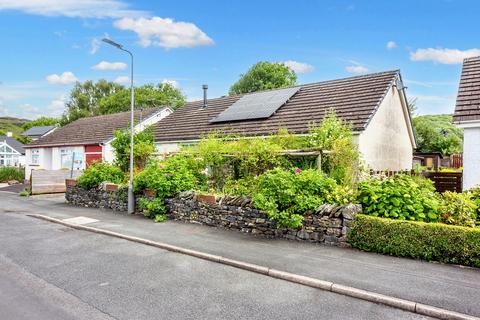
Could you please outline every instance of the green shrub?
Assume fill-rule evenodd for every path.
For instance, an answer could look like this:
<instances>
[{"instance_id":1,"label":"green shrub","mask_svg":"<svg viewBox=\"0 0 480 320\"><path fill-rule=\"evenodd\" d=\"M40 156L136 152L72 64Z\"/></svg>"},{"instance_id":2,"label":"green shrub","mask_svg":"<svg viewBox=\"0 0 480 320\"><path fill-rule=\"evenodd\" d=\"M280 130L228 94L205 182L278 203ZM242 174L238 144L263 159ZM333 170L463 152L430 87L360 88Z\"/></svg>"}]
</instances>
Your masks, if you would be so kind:
<instances>
[{"instance_id":1,"label":"green shrub","mask_svg":"<svg viewBox=\"0 0 480 320\"><path fill-rule=\"evenodd\" d=\"M314 210L324 203L331 203L333 200L331 193L337 186L335 180L326 176L318 170L311 169L303 170L298 169L292 170L285 170L276 168L258 177L257 182L256 191L253 197L253 202L256 207L266 212L270 218L275 219L280 227L298 228L302 225L303 219L303 214L308 210Z\"/></svg>"},{"instance_id":2,"label":"green shrub","mask_svg":"<svg viewBox=\"0 0 480 320\"><path fill-rule=\"evenodd\" d=\"M89 166L84 172L77 180L77 184L81 187L88 190L99 186L100 184L105 182L116 183L118 184L123 182L124 178L124 173L117 167L104 162L100 163L97 162Z\"/></svg>"},{"instance_id":3,"label":"green shrub","mask_svg":"<svg viewBox=\"0 0 480 320\"><path fill-rule=\"evenodd\" d=\"M159 198L154 198L150 200L146 198L141 198L139 201L139 209L143 211L144 216L147 217L154 219L156 216L161 215L165 215L166 211L166 206L165 208L164 200Z\"/></svg>"},{"instance_id":4,"label":"green shrub","mask_svg":"<svg viewBox=\"0 0 480 320\"><path fill-rule=\"evenodd\" d=\"M441 220L443 223L462 226L475 227L475 221L477 216L477 212L478 206L472 198L471 194L467 193L459 193L447 191L443 193L443 200L439 210Z\"/></svg>"},{"instance_id":5,"label":"green shrub","mask_svg":"<svg viewBox=\"0 0 480 320\"><path fill-rule=\"evenodd\" d=\"M372 178L362 182L358 186L359 193L358 200L363 206L363 213L370 215L375 216L406 220L410 220L430 222L435 222L439 220L438 209L440 204L440 200L431 181L422 177L414 177L407 175L398 175L382 180Z\"/></svg>"},{"instance_id":6,"label":"green shrub","mask_svg":"<svg viewBox=\"0 0 480 320\"><path fill-rule=\"evenodd\" d=\"M475 186L477 187L472 188L467 191L467 193L471 195L472 200L476 203L477 207L477 219L479 219L480 217L480 186Z\"/></svg>"},{"instance_id":7,"label":"green shrub","mask_svg":"<svg viewBox=\"0 0 480 320\"><path fill-rule=\"evenodd\" d=\"M150 189L155 191L156 197L163 199L167 197L172 197L179 192L189 190L201 190L205 184L205 176L200 172L200 168L192 157L178 155L167 159L164 161L153 161L147 165L143 171L136 175L134 182L134 192L139 193L146 189Z\"/></svg>"},{"instance_id":8,"label":"green shrub","mask_svg":"<svg viewBox=\"0 0 480 320\"><path fill-rule=\"evenodd\" d=\"M23 182L25 178L25 170L21 168L13 167L0 167L0 182L3 183L11 180L15 180L21 182Z\"/></svg>"},{"instance_id":9,"label":"green shrub","mask_svg":"<svg viewBox=\"0 0 480 320\"><path fill-rule=\"evenodd\" d=\"M427 223L395 220L361 215L356 215L351 229L348 234L348 242L354 247L362 250L402 257L407 257L426 260L480 267L480 228L470 228L455 226L451 226L439 223Z\"/></svg>"},{"instance_id":10,"label":"green shrub","mask_svg":"<svg viewBox=\"0 0 480 320\"><path fill-rule=\"evenodd\" d=\"M357 145L354 141L352 128L351 124L337 117L333 109L326 113L320 126L311 126L309 130L309 134L306 139L309 147L318 148L325 150L332 151L322 157L322 168L329 176L334 178L338 183L352 187L356 181L356 177L359 169L359 154Z\"/></svg>"},{"instance_id":11,"label":"green shrub","mask_svg":"<svg viewBox=\"0 0 480 320\"><path fill-rule=\"evenodd\" d=\"M27 190L24 190L20 192L19 195L19 196L24 197L28 197L30 194L31 193Z\"/></svg>"},{"instance_id":12,"label":"green shrub","mask_svg":"<svg viewBox=\"0 0 480 320\"><path fill-rule=\"evenodd\" d=\"M140 170L144 168L147 162L155 151L154 136L149 127L145 130L134 133L134 163L135 169ZM115 132L115 138L112 142L112 147L114 148L115 158L115 163L123 172L127 172L129 170L130 152L130 130L119 130Z\"/></svg>"}]
</instances>

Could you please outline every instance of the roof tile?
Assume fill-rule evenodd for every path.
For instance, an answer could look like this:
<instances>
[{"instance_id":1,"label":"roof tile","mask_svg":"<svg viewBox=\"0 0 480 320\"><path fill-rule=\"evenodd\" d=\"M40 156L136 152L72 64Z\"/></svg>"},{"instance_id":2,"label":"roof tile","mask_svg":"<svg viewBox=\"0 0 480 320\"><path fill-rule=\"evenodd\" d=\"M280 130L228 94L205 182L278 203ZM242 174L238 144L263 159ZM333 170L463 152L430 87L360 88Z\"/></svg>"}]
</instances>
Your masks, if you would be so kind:
<instances>
[{"instance_id":1,"label":"roof tile","mask_svg":"<svg viewBox=\"0 0 480 320\"><path fill-rule=\"evenodd\" d=\"M223 123L209 123L210 120L226 109L244 95L239 95L222 97L208 100L208 108L202 109L203 101L190 102L154 125L154 130L156 141L172 141L195 140L206 134L216 131L223 131L248 135L263 135L275 133L281 128L285 128L294 133L303 133L308 132L309 125L314 122L320 123L325 113L331 108L335 109L338 116L352 123L354 130L360 131L364 129L388 90L398 76L399 70L371 74L360 76L302 85L300 90L285 104L276 111L271 117L264 119L255 119Z\"/></svg>"}]
</instances>

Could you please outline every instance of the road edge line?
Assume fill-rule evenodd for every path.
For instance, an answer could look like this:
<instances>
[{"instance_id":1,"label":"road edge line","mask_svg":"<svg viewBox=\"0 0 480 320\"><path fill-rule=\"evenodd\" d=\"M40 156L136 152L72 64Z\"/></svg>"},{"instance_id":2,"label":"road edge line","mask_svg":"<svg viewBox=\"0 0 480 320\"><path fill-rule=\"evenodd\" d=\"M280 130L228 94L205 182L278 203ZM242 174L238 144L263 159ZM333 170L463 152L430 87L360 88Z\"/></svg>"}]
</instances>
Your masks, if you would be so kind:
<instances>
[{"instance_id":1,"label":"road edge line","mask_svg":"<svg viewBox=\"0 0 480 320\"><path fill-rule=\"evenodd\" d=\"M203 252L154 241L142 238L127 235L103 229L66 222L62 220L39 214L27 214L27 216L47 221L76 229L114 237L133 242L155 247L169 251L187 255L209 261L218 263L290 282L314 288L339 294L363 300L392 307L406 311L445 320L480 320L480 318L465 314L420 303L351 287L323 280L269 268L264 266L249 263Z\"/></svg>"}]
</instances>

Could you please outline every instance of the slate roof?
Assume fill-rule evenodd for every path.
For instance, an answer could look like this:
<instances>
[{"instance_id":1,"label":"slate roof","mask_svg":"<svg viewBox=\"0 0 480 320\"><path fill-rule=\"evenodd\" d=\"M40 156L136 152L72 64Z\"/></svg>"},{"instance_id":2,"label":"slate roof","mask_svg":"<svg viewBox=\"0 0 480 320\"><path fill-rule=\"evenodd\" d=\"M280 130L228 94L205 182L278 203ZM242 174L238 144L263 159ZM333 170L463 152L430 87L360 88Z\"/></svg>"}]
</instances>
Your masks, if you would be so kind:
<instances>
[{"instance_id":1,"label":"slate roof","mask_svg":"<svg viewBox=\"0 0 480 320\"><path fill-rule=\"evenodd\" d=\"M127 128L130 123L130 111L120 113L82 118L77 120L63 127L58 128L53 132L25 146L27 148L43 146L47 147L52 146L84 145L91 144L99 144L113 137L115 131L121 129ZM150 117L161 109L155 108L148 108L143 110L137 110L135 113L135 122Z\"/></svg>"},{"instance_id":2,"label":"slate roof","mask_svg":"<svg viewBox=\"0 0 480 320\"><path fill-rule=\"evenodd\" d=\"M36 137L38 136L42 136L50 131L56 127L53 125L49 126L39 126L33 127L23 132L22 135L28 136L32 136Z\"/></svg>"},{"instance_id":3,"label":"slate roof","mask_svg":"<svg viewBox=\"0 0 480 320\"><path fill-rule=\"evenodd\" d=\"M239 95L208 99L208 108L202 109L203 101L190 102L154 125L155 138L157 142L169 141L195 140L212 131L222 131L247 135L266 135L275 133L281 128L285 128L294 133L307 133L311 122L320 123L326 111L333 108L338 116L352 123L354 131L360 131L364 130L375 113L387 91L400 75L398 70L340 79L302 85L299 91L270 117L266 119L260 119L221 123L208 122L244 95Z\"/></svg>"},{"instance_id":4,"label":"slate roof","mask_svg":"<svg viewBox=\"0 0 480 320\"><path fill-rule=\"evenodd\" d=\"M456 123L464 122L465 121L480 120L480 57L476 57L472 58L468 58L464 60L461 77L456 103L455 111L453 119Z\"/></svg>"},{"instance_id":5,"label":"slate roof","mask_svg":"<svg viewBox=\"0 0 480 320\"><path fill-rule=\"evenodd\" d=\"M14 138L2 135L0 137L0 143L5 141L10 147L14 149L21 154L25 154L24 145L15 139Z\"/></svg>"}]
</instances>

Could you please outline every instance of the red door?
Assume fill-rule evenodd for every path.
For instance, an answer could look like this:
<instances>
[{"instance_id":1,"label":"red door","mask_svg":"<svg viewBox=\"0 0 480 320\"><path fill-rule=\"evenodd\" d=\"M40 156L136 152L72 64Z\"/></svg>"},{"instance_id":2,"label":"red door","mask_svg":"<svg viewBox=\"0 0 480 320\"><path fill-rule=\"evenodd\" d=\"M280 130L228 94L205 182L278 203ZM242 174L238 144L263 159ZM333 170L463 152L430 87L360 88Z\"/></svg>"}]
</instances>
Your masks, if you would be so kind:
<instances>
[{"instance_id":1,"label":"red door","mask_svg":"<svg viewBox=\"0 0 480 320\"><path fill-rule=\"evenodd\" d=\"M94 162L102 162L102 146L98 145L86 145L85 148L86 166L88 169L88 166L92 164Z\"/></svg>"}]
</instances>

